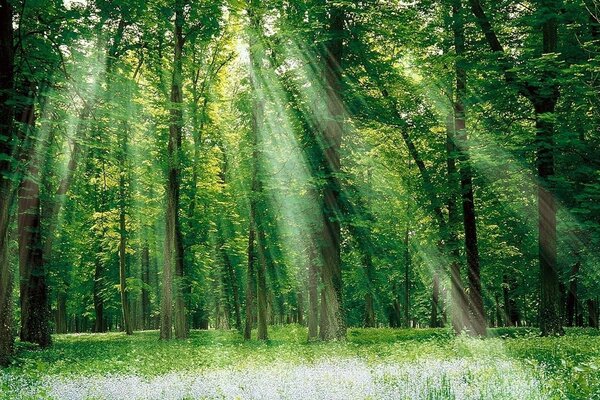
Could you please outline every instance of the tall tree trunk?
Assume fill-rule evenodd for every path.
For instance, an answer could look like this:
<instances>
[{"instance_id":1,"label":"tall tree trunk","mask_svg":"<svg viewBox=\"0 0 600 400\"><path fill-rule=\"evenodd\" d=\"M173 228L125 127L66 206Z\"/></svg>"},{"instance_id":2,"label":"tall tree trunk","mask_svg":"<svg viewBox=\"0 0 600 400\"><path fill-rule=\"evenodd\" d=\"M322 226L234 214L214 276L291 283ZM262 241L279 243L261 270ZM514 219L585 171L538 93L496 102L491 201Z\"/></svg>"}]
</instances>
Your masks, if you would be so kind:
<instances>
[{"instance_id":1,"label":"tall tree trunk","mask_svg":"<svg viewBox=\"0 0 600 400\"><path fill-rule=\"evenodd\" d=\"M313 341L318 338L319 310L319 304L318 281L319 274L318 270L317 259L315 252L314 244L309 242L308 265L308 291L309 297L308 320L308 340Z\"/></svg>"},{"instance_id":2,"label":"tall tree trunk","mask_svg":"<svg viewBox=\"0 0 600 400\"><path fill-rule=\"evenodd\" d=\"M147 239L144 239L142 247L141 261L142 277L141 305L142 311L142 329L150 329L150 316L151 312L150 307L150 294L149 289L151 284L150 277L150 251Z\"/></svg>"},{"instance_id":3,"label":"tall tree trunk","mask_svg":"<svg viewBox=\"0 0 600 400\"><path fill-rule=\"evenodd\" d=\"M254 248L255 240L254 221L255 217L254 213L254 209L251 205L250 210L250 214L248 238L247 261L247 279L245 307L245 317L244 340L250 340L254 319L254 315L253 311L254 307L254 296L256 283L255 272L255 252Z\"/></svg>"},{"instance_id":4,"label":"tall tree trunk","mask_svg":"<svg viewBox=\"0 0 600 400\"><path fill-rule=\"evenodd\" d=\"M543 71L538 72L538 82L531 84L519 78L506 58L506 54L479 0L469 0L473 12L481 28L492 51L500 55L501 64L506 82L517 87L519 94L528 99L534 108L536 124L536 163L538 175L538 249L540 269L540 329L543 336L563 335L560 301L559 280L557 265L556 203L551 191L554 172L554 122L552 118L560 92L556 77L557 65L551 65ZM537 2L539 15L534 19L540 26L542 33L542 55L556 53L558 45L558 17L562 6L559 0L541 0Z\"/></svg>"},{"instance_id":5,"label":"tall tree trunk","mask_svg":"<svg viewBox=\"0 0 600 400\"><path fill-rule=\"evenodd\" d=\"M446 147L447 151L447 169L448 191L449 194L447 202L448 212L448 250L451 261L450 267L451 297L452 302L451 309L451 319L454 332L458 334L468 327L468 309L461 273L460 249L457 229L460 219L457 207L457 198L456 193L459 186L458 177L458 172L456 166L456 158L457 150L455 145L454 128L454 115L450 114L448 119Z\"/></svg>"},{"instance_id":6,"label":"tall tree trunk","mask_svg":"<svg viewBox=\"0 0 600 400\"><path fill-rule=\"evenodd\" d=\"M177 0L175 7L174 40L175 38L171 92L171 102L168 149L168 171L166 225L165 246L165 256L163 276L163 289L161 299L161 324L160 335L161 339L169 339L173 336L171 328L174 322L175 338L182 339L187 337L186 315L184 293L184 259L179 217L180 201L180 188L182 129L183 124L182 95L182 55L184 40L183 35L184 13L184 5L182 0ZM175 314L173 319L173 290L175 301Z\"/></svg>"},{"instance_id":7,"label":"tall tree trunk","mask_svg":"<svg viewBox=\"0 0 600 400\"><path fill-rule=\"evenodd\" d=\"M235 320L235 326L237 330L241 332L242 328L240 305L238 282L237 274L228 255L226 250L222 231L217 233L219 236L219 251L221 252L226 271L227 277L228 285L231 290L233 297L233 308Z\"/></svg>"},{"instance_id":8,"label":"tall tree trunk","mask_svg":"<svg viewBox=\"0 0 600 400\"><path fill-rule=\"evenodd\" d=\"M410 225L408 220L405 231L404 244L404 286L404 326L409 329L411 325L410 316L410 271L411 263L410 248L409 235Z\"/></svg>"},{"instance_id":9,"label":"tall tree trunk","mask_svg":"<svg viewBox=\"0 0 600 400\"><path fill-rule=\"evenodd\" d=\"M556 98L540 100L535 106L536 116L536 140L537 144L536 159L538 174L540 181L538 187L538 222L540 273L540 328L544 336L560 335L564 334L561 317L560 304L559 279L557 265L556 202L551 192L550 183L554 173L553 137L554 131L554 124L549 118L554 112ZM545 53L556 51L556 45L548 47L545 42ZM544 42L550 40L545 38L551 34L545 26L544 31Z\"/></svg>"},{"instance_id":10,"label":"tall tree trunk","mask_svg":"<svg viewBox=\"0 0 600 400\"><path fill-rule=\"evenodd\" d=\"M40 152L35 139L35 120L34 95L35 87L30 82L25 82L24 89L28 91L27 99L20 114L19 120L23 125L22 142L27 144L23 150L23 162L27 164L27 169L19 188L18 199L18 220L20 291L21 321L20 338L24 341L36 343L43 347L49 346L51 342L49 322L50 316L46 278L46 273L43 262L41 228L41 211L39 177Z\"/></svg>"},{"instance_id":11,"label":"tall tree trunk","mask_svg":"<svg viewBox=\"0 0 600 400\"><path fill-rule=\"evenodd\" d=\"M266 276L266 242L263 225L266 219L264 213L260 211L264 206L264 202L262 179L262 158L264 115L265 101L261 76L262 64L264 57L261 40L261 17L258 13L258 6L257 2L252 2L249 12L251 21L250 34L250 80L253 91L252 118L252 183L250 199L251 228L255 233L254 238L256 242L254 248L258 263L255 270L256 276L257 320L258 329L257 336L258 340L268 340L267 326L268 322L268 306Z\"/></svg>"},{"instance_id":12,"label":"tall tree trunk","mask_svg":"<svg viewBox=\"0 0 600 400\"><path fill-rule=\"evenodd\" d=\"M430 325L431 328L436 328L441 326L439 314L441 309L439 302L440 293L439 284L439 276L436 270L433 276L433 283L431 308Z\"/></svg>"},{"instance_id":13,"label":"tall tree trunk","mask_svg":"<svg viewBox=\"0 0 600 400\"><path fill-rule=\"evenodd\" d=\"M469 147L465 119L465 109L464 100L466 93L467 76L464 64L465 50L464 25L462 7L462 0L453 0L453 15L454 21L453 26L456 57L455 65L456 81L456 86L454 108L454 135L460 163L460 180L466 253L467 259L469 289L468 294L468 303L470 315L470 324L469 328L471 333L478 336L486 336L486 330L485 315L483 305L478 246L473 184L472 179L473 172L469 155Z\"/></svg>"},{"instance_id":14,"label":"tall tree trunk","mask_svg":"<svg viewBox=\"0 0 600 400\"><path fill-rule=\"evenodd\" d=\"M123 327L127 335L131 335L133 332L130 304L128 297L127 286L127 260L126 249L127 243L126 220L126 215L125 198L126 194L125 181L125 171L120 171L119 188L119 233L120 237L119 244L119 287L121 303L123 323ZM121 165L123 166L126 160L121 160Z\"/></svg>"},{"instance_id":15,"label":"tall tree trunk","mask_svg":"<svg viewBox=\"0 0 600 400\"><path fill-rule=\"evenodd\" d=\"M327 119L324 123L320 143L323 153L325 183L321 186L321 196L323 200L323 231L320 238L321 246L322 273L323 288L321 292L321 324L322 328L320 335L322 340L344 340L346 336L346 324L343 305L340 242L341 237L340 226L341 209L340 204L341 187L338 176L340 172L340 150L342 138L344 111L341 95L341 67L345 16L343 10L337 6L332 6L329 10L329 38L325 44L323 54L323 71L325 90L325 100L327 108Z\"/></svg>"},{"instance_id":16,"label":"tall tree trunk","mask_svg":"<svg viewBox=\"0 0 600 400\"><path fill-rule=\"evenodd\" d=\"M15 137L13 122L14 110L11 101L14 93L14 73L13 12L11 2L7 0L0 0L0 61L0 113L0 204L3 204L0 208L0 366L8 364L13 351L13 307L12 303L13 275L12 269L9 263L8 244L8 233L10 221L10 214L13 204L13 197L14 188L10 179L3 179L12 172L14 167L11 162L13 156L12 141Z\"/></svg>"}]
</instances>

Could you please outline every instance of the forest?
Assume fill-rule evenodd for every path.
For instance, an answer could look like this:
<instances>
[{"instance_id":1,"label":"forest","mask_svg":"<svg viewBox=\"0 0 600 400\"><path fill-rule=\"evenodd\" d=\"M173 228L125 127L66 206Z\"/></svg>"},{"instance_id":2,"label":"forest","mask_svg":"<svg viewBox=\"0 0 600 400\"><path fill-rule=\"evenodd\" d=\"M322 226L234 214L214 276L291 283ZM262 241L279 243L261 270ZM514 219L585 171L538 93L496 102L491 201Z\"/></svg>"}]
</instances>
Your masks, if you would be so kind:
<instances>
[{"instance_id":1,"label":"forest","mask_svg":"<svg viewBox=\"0 0 600 400\"><path fill-rule=\"evenodd\" d=\"M0 399L600 399L600 1L591 0L0 0Z\"/></svg>"}]
</instances>

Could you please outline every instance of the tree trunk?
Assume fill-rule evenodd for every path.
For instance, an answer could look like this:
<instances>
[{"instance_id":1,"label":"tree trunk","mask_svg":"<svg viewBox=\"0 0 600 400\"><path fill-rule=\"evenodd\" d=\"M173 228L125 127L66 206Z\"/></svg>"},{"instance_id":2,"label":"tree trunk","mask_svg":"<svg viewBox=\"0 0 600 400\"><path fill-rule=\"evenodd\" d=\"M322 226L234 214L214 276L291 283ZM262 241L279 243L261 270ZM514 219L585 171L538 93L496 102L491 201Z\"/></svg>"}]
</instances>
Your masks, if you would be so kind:
<instances>
[{"instance_id":1,"label":"tree trunk","mask_svg":"<svg viewBox=\"0 0 600 400\"><path fill-rule=\"evenodd\" d=\"M245 311L246 316L244 332L244 340L251 340L251 333L254 319L254 315L253 311L254 307L254 294L256 282L254 269L255 263L254 244L255 240L254 221L254 208L250 207L250 215L248 239L247 260L247 278Z\"/></svg>"},{"instance_id":2,"label":"tree trunk","mask_svg":"<svg viewBox=\"0 0 600 400\"><path fill-rule=\"evenodd\" d=\"M104 313L104 302L101 293L102 286L103 272L102 262L99 257L96 257L94 275L93 293L93 297L95 316L94 332L98 333L105 332Z\"/></svg>"},{"instance_id":3,"label":"tree trunk","mask_svg":"<svg viewBox=\"0 0 600 400\"><path fill-rule=\"evenodd\" d=\"M405 252L404 263L404 328L410 328L410 272L411 260L409 248L410 245L409 240L409 233L410 227L408 221L405 232L404 243Z\"/></svg>"},{"instance_id":4,"label":"tree trunk","mask_svg":"<svg viewBox=\"0 0 600 400\"><path fill-rule=\"evenodd\" d=\"M308 269L308 291L309 297L308 320L308 341L315 341L318 337L319 309L318 277L319 275L317 261L314 245L310 242L309 246Z\"/></svg>"},{"instance_id":5,"label":"tree trunk","mask_svg":"<svg viewBox=\"0 0 600 400\"><path fill-rule=\"evenodd\" d=\"M578 277L580 264L581 263L577 262L572 265L571 272L569 280L569 288L566 301L566 318L567 326L574 326L576 321L575 320L577 312L576 312L578 301L577 289L578 283Z\"/></svg>"},{"instance_id":6,"label":"tree trunk","mask_svg":"<svg viewBox=\"0 0 600 400\"><path fill-rule=\"evenodd\" d=\"M7 0L0 0L0 61L0 111L0 139L0 167L0 225L0 366L7 365L13 352L13 307L12 303L13 273L9 260L8 234L10 222L10 212L13 206L14 190L11 179L3 179L12 173L13 167L11 160L13 153L11 139L15 138L13 122L14 109L10 101L13 97L14 85L14 69L13 14L11 2Z\"/></svg>"},{"instance_id":7,"label":"tree trunk","mask_svg":"<svg viewBox=\"0 0 600 400\"><path fill-rule=\"evenodd\" d=\"M21 341L33 342L43 347L50 346L51 340L49 323L50 315L46 277L46 273L43 262L41 228L41 211L39 177L39 150L35 138L35 123L34 94L35 88L33 84L26 82L23 88L29 92L19 118L24 127L22 142L27 144L22 150L23 162L29 165L20 185L18 196L18 231L19 253L21 323L20 335Z\"/></svg>"},{"instance_id":8,"label":"tree trunk","mask_svg":"<svg viewBox=\"0 0 600 400\"><path fill-rule=\"evenodd\" d=\"M588 299L586 303L587 303L588 315L588 323L589 327L595 328L599 328L599 309L598 300L590 299Z\"/></svg>"},{"instance_id":9,"label":"tree trunk","mask_svg":"<svg viewBox=\"0 0 600 400\"><path fill-rule=\"evenodd\" d=\"M560 306L559 278L557 268L556 202L550 190L550 180L554 173L553 138L554 124L548 120L548 116L554 112L555 100L541 102L536 106L537 152L536 150L538 175L540 181L538 187L538 220L540 275L540 328L543 336L563 335ZM543 34L546 38L546 30Z\"/></svg>"},{"instance_id":10,"label":"tree trunk","mask_svg":"<svg viewBox=\"0 0 600 400\"><path fill-rule=\"evenodd\" d=\"M483 305L478 246L473 184L472 179L473 174L469 154L469 146L465 120L465 109L464 100L466 93L467 76L464 64L465 49L464 26L462 8L462 0L453 0L453 15L454 21L453 26L456 57L455 65L456 81L456 89L454 107L454 136L460 164L460 180L466 252L469 290L468 295L468 303L470 315L470 324L469 328L471 333L478 336L486 336L486 330L485 315Z\"/></svg>"},{"instance_id":11,"label":"tree trunk","mask_svg":"<svg viewBox=\"0 0 600 400\"><path fill-rule=\"evenodd\" d=\"M142 276L141 306L142 312L142 330L150 329L150 316L151 312L150 307L150 296L149 289L151 284L150 277L150 252L149 245L145 239L142 246L141 262Z\"/></svg>"},{"instance_id":12,"label":"tree trunk","mask_svg":"<svg viewBox=\"0 0 600 400\"><path fill-rule=\"evenodd\" d=\"M511 290L511 283L507 274L505 273L503 276L502 291L503 289L503 296L504 314L505 326L516 326L518 318L516 306L510 296Z\"/></svg>"},{"instance_id":13,"label":"tree trunk","mask_svg":"<svg viewBox=\"0 0 600 400\"><path fill-rule=\"evenodd\" d=\"M431 308L430 327L432 328L436 328L441 326L439 315L441 308L439 302L439 297L440 293L439 286L439 276L437 272L434 272L433 279L433 283Z\"/></svg>"},{"instance_id":14,"label":"tree trunk","mask_svg":"<svg viewBox=\"0 0 600 400\"><path fill-rule=\"evenodd\" d=\"M57 292L57 305L55 323L56 327L55 328L56 333L61 334L67 333L67 320L66 303L67 297L66 293L63 289L59 288Z\"/></svg>"},{"instance_id":15,"label":"tree trunk","mask_svg":"<svg viewBox=\"0 0 600 400\"><path fill-rule=\"evenodd\" d=\"M328 113L320 142L323 152L325 182L321 188L321 196L323 200L323 229L320 240L321 244L322 274L323 287L321 294L322 305L321 310L322 329L320 335L322 340L344 340L346 336L346 324L343 305L340 245L341 234L340 229L340 217L341 213L340 200L340 182L338 176L340 172L340 150L342 138L344 111L341 95L341 67L345 16L343 10L336 6L332 6L329 11L330 16L329 25L329 39L326 43L323 54L323 71L325 90L325 99Z\"/></svg>"},{"instance_id":16,"label":"tree trunk","mask_svg":"<svg viewBox=\"0 0 600 400\"><path fill-rule=\"evenodd\" d=\"M563 335L560 301L559 281L557 265L556 203L551 191L554 172L554 129L553 114L560 92L555 75L558 66L552 64L547 70L538 72L538 82L532 85L525 81L519 80L507 59L505 52L479 0L469 0L472 9L492 51L501 55L501 65L507 83L517 86L519 93L530 101L535 111L536 129L536 163L538 174L538 248L540 268L540 329L543 336ZM542 54L557 53L558 37L558 17L562 6L559 0L544 0L538 3L540 15L535 20L539 22L542 33Z\"/></svg>"},{"instance_id":17,"label":"tree trunk","mask_svg":"<svg viewBox=\"0 0 600 400\"><path fill-rule=\"evenodd\" d=\"M127 289L127 261L126 248L127 244L126 219L126 187L125 171L121 169L119 183L119 237L119 286L123 323L123 328L127 335L131 335L133 332L131 317L131 312ZM127 133L124 133L122 153L126 152ZM120 162L122 169L125 165L125 155L123 153Z\"/></svg>"},{"instance_id":18,"label":"tree trunk","mask_svg":"<svg viewBox=\"0 0 600 400\"><path fill-rule=\"evenodd\" d=\"M220 238L219 249L222 255L223 261L225 265L229 286L232 292L234 304L233 304L235 320L235 326L238 331L242 332L242 327L240 305L239 293L238 280L236 272L227 253L227 250L226 250L222 231L217 233Z\"/></svg>"},{"instance_id":19,"label":"tree trunk","mask_svg":"<svg viewBox=\"0 0 600 400\"><path fill-rule=\"evenodd\" d=\"M171 102L168 149L168 182L166 191L167 197L165 247L165 256L163 276L163 289L161 299L161 324L160 335L161 339L170 339L172 335L172 326L174 321L175 338L182 339L187 337L186 315L184 293L184 259L179 217L180 201L180 188L182 129L183 124L182 95L182 54L184 41L183 36L184 13L182 0L177 0L175 8L174 39L175 38L171 92ZM173 290L175 299L175 314L173 319Z\"/></svg>"},{"instance_id":20,"label":"tree trunk","mask_svg":"<svg viewBox=\"0 0 600 400\"><path fill-rule=\"evenodd\" d=\"M303 294L301 290L297 290L299 291L296 294L296 299L297 305L295 318L295 322L300 325L304 325L304 298Z\"/></svg>"}]
</instances>

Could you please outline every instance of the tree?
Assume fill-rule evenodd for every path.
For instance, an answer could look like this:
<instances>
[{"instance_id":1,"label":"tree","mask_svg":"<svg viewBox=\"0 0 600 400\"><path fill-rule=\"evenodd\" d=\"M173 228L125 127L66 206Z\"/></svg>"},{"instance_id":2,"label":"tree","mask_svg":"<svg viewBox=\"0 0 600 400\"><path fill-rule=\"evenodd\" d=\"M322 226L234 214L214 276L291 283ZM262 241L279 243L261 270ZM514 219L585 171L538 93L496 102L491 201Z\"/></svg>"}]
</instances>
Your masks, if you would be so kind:
<instances>
[{"instance_id":1,"label":"tree","mask_svg":"<svg viewBox=\"0 0 600 400\"><path fill-rule=\"evenodd\" d=\"M553 116L560 93L556 73L554 56L557 51L558 42L559 12L560 6L558 1L550 0L541 0L537 2L537 15L534 23L542 32L540 67L537 77L521 77L515 74L495 31L479 0L470 0L471 9L492 51L497 54L507 83L516 87L517 91L530 102L534 110L536 134L536 162L538 178L538 223L540 278L540 328L543 336L564 334L562 327L559 298L559 282L557 261L556 202L552 192L552 180L555 173L554 159L555 147L554 138L555 124Z\"/></svg>"}]
</instances>

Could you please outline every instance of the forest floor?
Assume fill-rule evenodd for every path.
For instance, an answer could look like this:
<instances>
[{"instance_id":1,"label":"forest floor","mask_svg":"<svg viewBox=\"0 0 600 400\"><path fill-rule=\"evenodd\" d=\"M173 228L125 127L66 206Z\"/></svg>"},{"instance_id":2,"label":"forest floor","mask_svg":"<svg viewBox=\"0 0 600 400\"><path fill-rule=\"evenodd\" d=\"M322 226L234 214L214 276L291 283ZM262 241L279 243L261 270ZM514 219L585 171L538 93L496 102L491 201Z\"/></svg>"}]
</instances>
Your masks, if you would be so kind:
<instances>
[{"instance_id":1,"label":"forest floor","mask_svg":"<svg viewBox=\"0 0 600 400\"><path fill-rule=\"evenodd\" d=\"M121 333L55 335L53 347L44 351L18 342L18 354L12 366L0 371L0 399L309 399L600 399L600 338L598 330L570 329L563 338L539 338L535 329L491 329L486 340L455 336L445 329L350 329L345 343L307 343L306 329L298 326L271 327L269 343L245 342L235 331L193 331L187 340L160 342L156 331L137 332L129 337Z\"/></svg>"}]
</instances>

